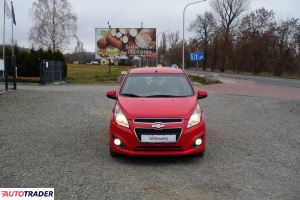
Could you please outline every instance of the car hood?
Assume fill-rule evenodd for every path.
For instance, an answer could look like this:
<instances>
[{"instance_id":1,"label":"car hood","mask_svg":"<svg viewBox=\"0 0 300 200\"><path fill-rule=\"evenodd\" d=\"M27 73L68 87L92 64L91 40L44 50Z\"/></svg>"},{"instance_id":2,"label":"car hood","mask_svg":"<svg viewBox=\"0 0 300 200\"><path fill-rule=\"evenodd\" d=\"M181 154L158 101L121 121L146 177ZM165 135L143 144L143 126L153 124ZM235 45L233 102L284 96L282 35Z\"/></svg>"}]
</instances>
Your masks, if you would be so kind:
<instances>
[{"instance_id":1,"label":"car hood","mask_svg":"<svg viewBox=\"0 0 300 200\"><path fill-rule=\"evenodd\" d=\"M128 119L141 118L178 118L189 119L195 108L198 100L195 96L191 97L179 98L137 98L125 97L119 96L118 103L124 113Z\"/></svg>"}]
</instances>

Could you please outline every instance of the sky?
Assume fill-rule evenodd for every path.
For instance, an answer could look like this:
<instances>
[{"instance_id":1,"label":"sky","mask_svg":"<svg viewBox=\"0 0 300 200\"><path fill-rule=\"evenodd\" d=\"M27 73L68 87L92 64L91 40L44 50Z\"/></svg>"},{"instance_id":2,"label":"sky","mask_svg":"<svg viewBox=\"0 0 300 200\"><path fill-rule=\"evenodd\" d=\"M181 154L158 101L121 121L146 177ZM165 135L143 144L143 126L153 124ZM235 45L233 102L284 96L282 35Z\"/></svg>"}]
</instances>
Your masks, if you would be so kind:
<instances>
[{"instance_id":1,"label":"sky","mask_svg":"<svg viewBox=\"0 0 300 200\"><path fill-rule=\"evenodd\" d=\"M182 14L184 6L188 3L193 2L193 0L107 0L70 0L74 11L78 17L77 25L78 29L77 33L81 41L83 41L85 50L95 52L95 27L106 28L108 20L112 27L140 27L143 21L143 27L157 28L157 33L168 31L180 31L182 34ZM15 39L21 47L30 47L29 36L29 32L32 25L32 20L30 14L30 9L34 0L13 0L15 9L17 25L14 29ZM300 18L300 11L299 13L300 4L300 0L252 0L250 11L264 7L275 11L277 20L282 20L293 17ZM201 14L211 9L208 2L196 4L189 7L186 12L186 18L185 22L187 26L193 21L197 14ZM4 0L0 0L0 43L3 43L3 4ZM6 44L11 40L11 22L6 19ZM192 37L193 33L186 31L187 37ZM74 48L73 43L68 50L70 51ZM6 0L9 4L11 0Z\"/></svg>"}]
</instances>

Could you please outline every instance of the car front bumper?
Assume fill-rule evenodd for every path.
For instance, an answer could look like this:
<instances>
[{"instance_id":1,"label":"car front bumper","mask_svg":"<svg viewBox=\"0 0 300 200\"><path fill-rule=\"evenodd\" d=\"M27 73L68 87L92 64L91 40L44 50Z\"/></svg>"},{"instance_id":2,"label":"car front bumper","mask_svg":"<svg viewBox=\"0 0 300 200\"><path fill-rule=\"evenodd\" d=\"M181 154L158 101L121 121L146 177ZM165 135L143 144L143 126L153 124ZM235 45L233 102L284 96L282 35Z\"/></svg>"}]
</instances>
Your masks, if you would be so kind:
<instances>
[{"instance_id":1,"label":"car front bumper","mask_svg":"<svg viewBox=\"0 0 300 200\"><path fill-rule=\"evenodd\" d=\"M133 156L184 156L201 153L205 150L206 139L206 135L205 114L202 115L201 123L186 130L187 120L184 120L180 125L176 124L170 124L166 125L166 128L173 128L178 127L182 129L182 133L176 143L166 144L149 144L140 142L134 130L136 128L150 128L152 124L134 124L132 120L128 120L131 128L126 128L122 127L115 123L113 117L111 117L110 130L110 146L111 150L119 154ZM122 146L116 146L113 141L116 137L122 141ZM196 147L194 144L196 139L202 138L202 144Z\"/></svg>"}]
</instances>

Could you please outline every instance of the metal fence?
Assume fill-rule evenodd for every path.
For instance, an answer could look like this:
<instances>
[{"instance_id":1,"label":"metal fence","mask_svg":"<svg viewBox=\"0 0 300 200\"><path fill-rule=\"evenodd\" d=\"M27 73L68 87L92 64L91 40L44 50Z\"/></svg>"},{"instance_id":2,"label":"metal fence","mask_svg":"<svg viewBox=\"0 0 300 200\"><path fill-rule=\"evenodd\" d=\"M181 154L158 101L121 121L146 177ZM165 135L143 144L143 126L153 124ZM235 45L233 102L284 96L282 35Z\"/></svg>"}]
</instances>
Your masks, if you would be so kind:
<instances>
[{"instance_id":1,"label":"metal fence","mask_svg":"<svg viewBox=\"0 0 300 200\"><path fill-rule=\"evenodd\" d=\"M51 84L55 83L64 82L65 80L64 75L64 71L63 63L59 61L55 61L51 60L52 61L46 60L44 60L40 65L40 83L43 84Z\"/></svg>"}]
</instances>

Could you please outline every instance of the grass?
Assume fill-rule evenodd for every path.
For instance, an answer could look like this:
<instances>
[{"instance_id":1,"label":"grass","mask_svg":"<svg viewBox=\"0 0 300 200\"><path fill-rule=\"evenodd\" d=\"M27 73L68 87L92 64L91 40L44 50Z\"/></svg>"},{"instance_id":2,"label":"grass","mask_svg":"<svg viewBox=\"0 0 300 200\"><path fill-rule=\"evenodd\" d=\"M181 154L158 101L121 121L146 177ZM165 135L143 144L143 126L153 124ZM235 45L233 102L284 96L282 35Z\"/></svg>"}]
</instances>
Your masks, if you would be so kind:
<instances>
[{"instance_id":1,"label":"grass","mask_svg":"<svg viewBox=\"0 0 300 200\"><path fill-rule=\"evenodd\" d=\"M200 83L205 85L218 84L222 83L222 82L218 80L219 81L210 81L203 77L201 77L193 75L188 75L191 81L194 82Z\"/></svg>"},{"instance_id":2,"label":"grass","mask_svg":"<svg viewBox=\"0 0 300 200\"><path fill-rule=\"evenodd\" d=\"M76 64L69 64L68 67L68 71L67 82L70 83L98 83L117 82L118 77L121 75L121 71L126 71L130 68L129 67L121 66L111 66L112 71L110 75L109 71L109 67L107 66L94 65Z\"/></svg>"},{"instance_id":3,"label":"grass","mask_svg":"<svg viewBox=\"0 0 300 200\"><path fill-rule=\"evenodd\" d=\"M118 78L121 74L121 71L126 71L131 68L130 67L120 66L111 66L112 72L108 74L109 68L108 66L91 65L79 64L69 64L68 67L68 71L67 82L70 83L85 83L89 84L94 83L106 83L117 82ZM194 82L200 83L205 85L214 84L218 84L222 82L218 81L210 81L203 77L189 75L189 77L193 83Z\"/></svg>"}]
</instances>

